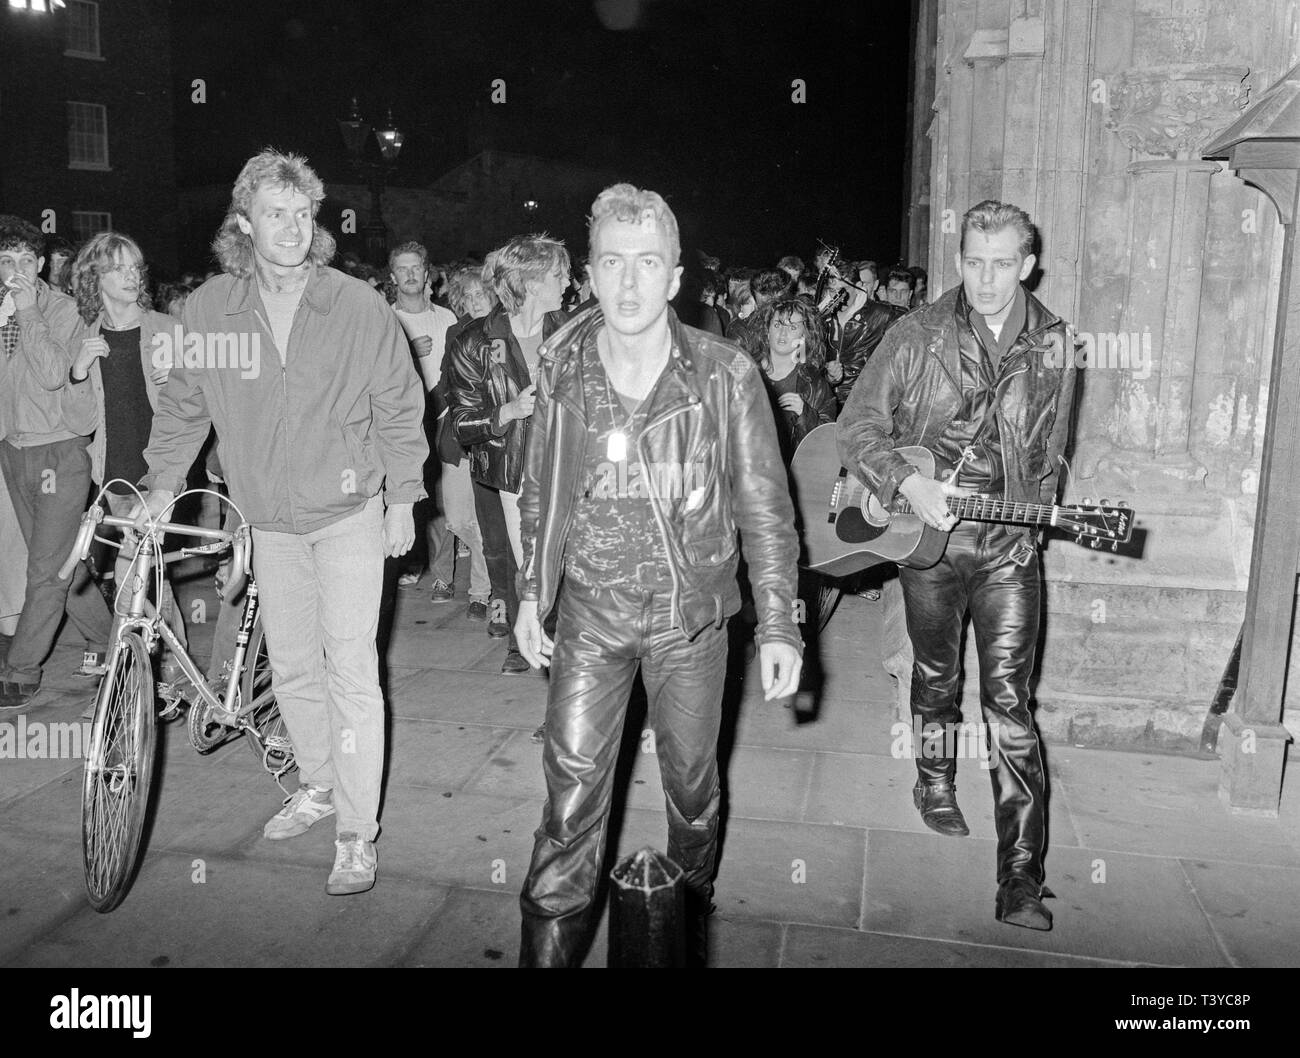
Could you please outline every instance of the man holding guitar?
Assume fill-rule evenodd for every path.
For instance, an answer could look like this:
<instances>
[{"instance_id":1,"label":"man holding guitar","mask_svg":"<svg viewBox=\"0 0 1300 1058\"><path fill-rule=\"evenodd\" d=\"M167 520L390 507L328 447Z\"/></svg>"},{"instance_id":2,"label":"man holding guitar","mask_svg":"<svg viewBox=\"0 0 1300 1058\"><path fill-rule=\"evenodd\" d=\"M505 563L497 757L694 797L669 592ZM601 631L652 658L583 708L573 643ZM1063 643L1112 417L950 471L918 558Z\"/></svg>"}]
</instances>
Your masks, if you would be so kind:
<instances>
[{"instance_id":1,"label":"man holding guitar","mask_svg":"<svg viewBox=\"0 0 1300 1058\"><path fill-rule=\"evenodd\" d=\"M903 499L928 527L949 534L941 557L927 568L900 569L909 634L915 653L910 708L933 745L917 757L918 779L913 798L927 826L946 836L970 833L955 798L956 758L928 753L939 745L952 752L953 739L943 737L961 718L956 703L962 622L969 609L978 651L982 710L989 732L998 844L996 918L1014 925L1049 930L1053 919L1044 904L1045 768L1028 702L1039 624L1041 588L1036 528L957 518L950 510L951 498L979 496L1021 504L1052 504L1069 429L1076 376L1069 329L1021 285L1034 268L1033 227L1027 213L1010 204L985 200L964 215L957 264L963 283L892 326L862 372L838 420L838 457L887 510ZM931 479L895 449L917 445L932 452L940 471Z\"/></svg>"}]
</instances>

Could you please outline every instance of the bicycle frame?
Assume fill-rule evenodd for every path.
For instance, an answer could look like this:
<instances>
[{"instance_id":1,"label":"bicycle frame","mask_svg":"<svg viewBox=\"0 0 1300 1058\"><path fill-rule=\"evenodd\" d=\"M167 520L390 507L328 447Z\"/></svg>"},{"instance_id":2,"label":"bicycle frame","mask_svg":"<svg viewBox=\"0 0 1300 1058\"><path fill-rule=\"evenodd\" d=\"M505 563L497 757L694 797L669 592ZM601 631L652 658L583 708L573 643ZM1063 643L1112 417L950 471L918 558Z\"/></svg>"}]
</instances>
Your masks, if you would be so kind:
<instances>
[{"instance_id":1,"label":"bicycle frame","mask_svg":"<svg viewBox=\"0 0 1300 1058\"><path fill-rule=\"evenodd\" d=\"M217 697L177 636L162 618L148 596L155 556L143 539L127 572L127 578L133 589L128 613L123 616L118 635L129 629L138 629L151 650L156 638L161 638L205 704L213 710L213 719L228 726L236 726L241 713L236 703L240 678L258 607L258 588L252 576L247 578L246 596L235 648L222 698ZM243 704L243 711L251 710L253 702Z\"/></svg>"}]
</instances>

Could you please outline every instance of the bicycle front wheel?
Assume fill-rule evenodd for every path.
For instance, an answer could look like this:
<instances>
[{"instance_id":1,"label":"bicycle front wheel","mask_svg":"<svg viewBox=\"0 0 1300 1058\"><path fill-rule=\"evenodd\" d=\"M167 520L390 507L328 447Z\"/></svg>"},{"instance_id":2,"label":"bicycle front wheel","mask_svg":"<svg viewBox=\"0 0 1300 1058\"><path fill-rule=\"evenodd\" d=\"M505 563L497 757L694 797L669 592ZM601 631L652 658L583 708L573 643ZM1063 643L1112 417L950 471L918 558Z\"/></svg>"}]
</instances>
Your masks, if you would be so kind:
<instances>
[{"instance_id":1,"label":"bicycle front wheel","mask_svg":"<svg viewBox=\"0 0 1300 1058\"><path fill-rule=\"evenodd\" d=\"M152 778L156 732L153 671L149 654L138 632L125 632L115 647L99 690L84 771L82 806L82 843L86 884L90 905L103 914L117 908L130 889L145 821Z\"/></svg>"}]
</instances>

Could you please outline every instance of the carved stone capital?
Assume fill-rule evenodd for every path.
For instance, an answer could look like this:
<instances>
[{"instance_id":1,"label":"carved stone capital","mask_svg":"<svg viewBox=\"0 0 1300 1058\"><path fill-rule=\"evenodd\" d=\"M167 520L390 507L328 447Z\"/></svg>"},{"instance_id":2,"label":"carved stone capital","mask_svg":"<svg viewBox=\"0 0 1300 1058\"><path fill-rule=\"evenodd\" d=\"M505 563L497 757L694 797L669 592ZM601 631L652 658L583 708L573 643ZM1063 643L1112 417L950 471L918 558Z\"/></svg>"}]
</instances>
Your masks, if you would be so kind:
<instances>
[{"instance_id":1,"label":"carved stone capital","mask_svg":"<svg viewBox=\"0 0 1300 1058\"><path fill-rule=\"evenodd\" d=\"M1200 146L1235 118L1246 105L1249 89L1245 81L1250 72L1246 67L1230 65L1179 64L1127 71L1108 86L1108 109L1105 127L1115 132L1127 147L1148 155L1185 158L1196 154Z\"/></svg>"}]
</instances>

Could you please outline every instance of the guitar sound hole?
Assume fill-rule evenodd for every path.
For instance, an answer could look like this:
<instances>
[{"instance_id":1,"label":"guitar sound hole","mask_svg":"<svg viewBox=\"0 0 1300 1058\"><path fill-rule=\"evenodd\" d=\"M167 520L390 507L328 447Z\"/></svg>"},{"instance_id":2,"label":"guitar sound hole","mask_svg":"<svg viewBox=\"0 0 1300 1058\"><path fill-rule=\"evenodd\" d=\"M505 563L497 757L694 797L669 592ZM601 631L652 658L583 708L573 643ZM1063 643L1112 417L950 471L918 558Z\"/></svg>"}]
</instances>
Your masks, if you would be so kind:
<instances>
[{"instance_id":1,"label":"guitar sound hole","mask_svg":"<svg viewBox=\"0 0 1300 1058\"><path fill-rule=\"evenodd\" d=\"M845 543L863 543L876 539L885 533L887 525L874 525L867 521L860 509L852 507L842 512L836 520L835 529L837 537Z\"/></svg>"}]
</instances>

